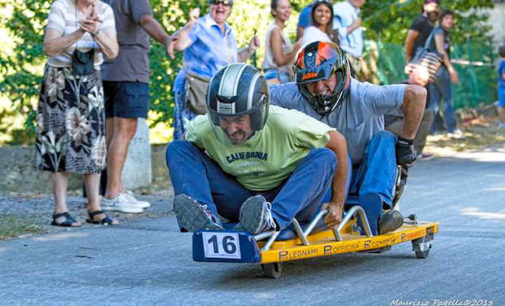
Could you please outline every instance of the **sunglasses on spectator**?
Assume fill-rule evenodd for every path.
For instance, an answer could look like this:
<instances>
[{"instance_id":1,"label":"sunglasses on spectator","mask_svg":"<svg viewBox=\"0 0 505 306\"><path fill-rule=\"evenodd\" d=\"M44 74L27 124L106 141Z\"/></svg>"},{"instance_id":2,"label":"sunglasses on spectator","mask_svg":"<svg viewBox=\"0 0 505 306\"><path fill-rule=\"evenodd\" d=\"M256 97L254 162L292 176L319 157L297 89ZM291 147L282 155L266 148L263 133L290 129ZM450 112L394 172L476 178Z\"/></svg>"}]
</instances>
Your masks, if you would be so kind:
<instances>
[{"instance_id":1,"label":"sunglasses on spectator","mask_svg":"<svg viewBox=\"0 0 505 306\"><path fill-rule=\"evenodd\" d=\"M225 6L231 6L231 1L227 0L213 0L215 1L210 1L210 4L214 5L218 6L217 5L221 4Z\"/></svg>"}]
</instances>

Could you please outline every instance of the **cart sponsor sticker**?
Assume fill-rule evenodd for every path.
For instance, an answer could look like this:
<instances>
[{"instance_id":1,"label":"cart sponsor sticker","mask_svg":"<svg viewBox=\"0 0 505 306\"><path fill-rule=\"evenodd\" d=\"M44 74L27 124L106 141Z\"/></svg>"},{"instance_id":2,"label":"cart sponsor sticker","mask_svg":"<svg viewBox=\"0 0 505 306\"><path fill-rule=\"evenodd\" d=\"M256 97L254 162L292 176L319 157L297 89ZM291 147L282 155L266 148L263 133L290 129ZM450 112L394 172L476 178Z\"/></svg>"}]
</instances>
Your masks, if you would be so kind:
<instances>
[{"instance_id":1,"label":"cart sponsor sticker","mask_svg":"<svg viewBox=\"0 0 505 306\"><path fill-rule=\"evenodd\" d=\"M204 256L207 258L216 258L237 259L241 259L241 255L239 237L238 233L218 232L203 232L202 235L203 240Z\"/></svg>"}]
</instances>

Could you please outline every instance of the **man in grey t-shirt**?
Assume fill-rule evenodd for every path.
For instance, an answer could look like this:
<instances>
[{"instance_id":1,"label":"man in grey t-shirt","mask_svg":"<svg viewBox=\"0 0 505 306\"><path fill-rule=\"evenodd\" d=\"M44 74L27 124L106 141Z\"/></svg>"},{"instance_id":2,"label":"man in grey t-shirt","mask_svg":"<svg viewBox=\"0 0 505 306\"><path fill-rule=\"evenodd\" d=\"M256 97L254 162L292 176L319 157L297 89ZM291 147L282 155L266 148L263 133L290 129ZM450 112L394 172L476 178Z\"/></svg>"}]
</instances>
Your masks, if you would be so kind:
<instances>
[{"instance_id":1,"label":"man in grey t-shirt","mask_svg":"<svg viewBox=\"0 0 505 306\"><path fill-rule=\"evenodd\" d=\"M122 183L121 176L130 143L136 131L138 118L147 118L149 99L149 63L148 52L150 47L149 36L165 45L168 53L171 38L154 18L148 0L105 0L112 8L114 12L119 45L119 56L114 60L105 62L102 67L102 74L105 100L106 118L106 134L108 147L107 166L108 177L107 186L102 204L103 209L134 213L139 212L149 206L148 202L136 200L131 193L125 190Z\"/></svg>"},{"instance_id":2,"label":"man in grey t-shirt","mask_svg":"<svg viewBox=\"0 0 505 306\"><path fill-rule=\"evenodd\" d=\"M412 144L422 117L426 101L426 90L420 86L405 85L378 86L367 83L363 83L351 78L349 65L342 51L335 44L324 42L313 42L299 51L296 63L296 83L270 86L271 104L301 111L335 128L346 138L348 150L353 164L353 172L349 193L359 195L359 203L364 208L371 228L374 235L394 231L402 225L404 219L399 212L391 209L397 164L408 167L415 161L416 155ZM404 124L399 139L390 132L384 130L384 114L404 115ZM383 207L391 210L382 212Z\"/></svg>"}]
</instances>

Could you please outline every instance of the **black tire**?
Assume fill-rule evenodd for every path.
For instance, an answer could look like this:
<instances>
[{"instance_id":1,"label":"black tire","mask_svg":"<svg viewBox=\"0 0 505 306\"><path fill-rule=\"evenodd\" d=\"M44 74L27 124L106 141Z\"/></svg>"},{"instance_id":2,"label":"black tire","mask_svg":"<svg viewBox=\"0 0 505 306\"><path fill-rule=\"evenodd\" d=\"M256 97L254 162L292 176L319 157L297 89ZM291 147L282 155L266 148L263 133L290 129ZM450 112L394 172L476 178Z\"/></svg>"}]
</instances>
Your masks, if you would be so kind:
<instances>
[{"instance_id":1,"label":"black tire","mask_svg":"<svg viewBox=\"0 0 505 306\"><path fill-rule=\"evenodd\" d=\"M428 234L427 236L417 239L413 240L412 243L415 252L416 258L424 259L428 257L430 250L432 246L430 241L434 239L433 238L432 234ZM427 244L427 248L424 250L420 250L419 247L420 244Z\"/></svg>"},{"instance_id":2,"label":"black tire","mask_svg":"<svg viewBox=\"0 0 505 306\"><path fill-rule=\"evenodd\" d=\"M278 262L274 263L266 264L261 264L264 274L265 277L268 278L276 279L280 277L282 272L282 264Z\"/></svg>"},{"instance_id":3,"label":"black tire","mask_svg":"<svg viewBox=\"0 0 505 306\"><path fill-rule=\"evenodd\" d=\"M415 251L416 258L424 259L428 257L429 253L429 249L426 251Z\"/></svg>"}]
</instances>

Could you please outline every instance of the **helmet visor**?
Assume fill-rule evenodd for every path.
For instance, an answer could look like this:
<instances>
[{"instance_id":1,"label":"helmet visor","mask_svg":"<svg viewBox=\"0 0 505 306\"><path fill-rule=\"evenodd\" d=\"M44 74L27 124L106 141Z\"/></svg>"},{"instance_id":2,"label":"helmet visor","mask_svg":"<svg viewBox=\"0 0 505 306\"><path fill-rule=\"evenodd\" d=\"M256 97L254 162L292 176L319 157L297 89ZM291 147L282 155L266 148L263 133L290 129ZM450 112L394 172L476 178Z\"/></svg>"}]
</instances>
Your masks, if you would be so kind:
<instances>
[{"instance_id":1,"label":"helmet visor","mask_svg":"<svg viewBox=\"0 0 505 306\"><path fill-rule=\"evenodd\" d=\"M312 44L301 50L298 55L295 63L296 71L296 82L299 84L303 84L328 79L331 75L335 63L338 57L338 55L333 44L329 43L320 42L317 44Z\"/></svg>"}]
</instances>

